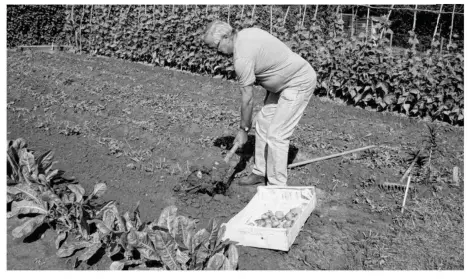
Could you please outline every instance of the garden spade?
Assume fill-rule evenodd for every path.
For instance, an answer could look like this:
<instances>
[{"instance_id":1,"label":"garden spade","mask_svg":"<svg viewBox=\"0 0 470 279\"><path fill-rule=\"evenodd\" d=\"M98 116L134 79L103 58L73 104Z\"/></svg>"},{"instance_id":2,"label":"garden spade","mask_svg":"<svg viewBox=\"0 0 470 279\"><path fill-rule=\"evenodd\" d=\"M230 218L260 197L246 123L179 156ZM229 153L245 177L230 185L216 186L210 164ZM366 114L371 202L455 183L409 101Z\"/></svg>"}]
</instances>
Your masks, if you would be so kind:
<instances>
[{"instance_id":1,"label":"garden spade","mask_svg":"<svg viewBox=\"0 0 470 279\"><path fill-rule=\"evenodd\" d=\"M226 155L223 161L214 161L209 165L204 165L191 167L191 173L186 180L188 184L185 190L186 192L202 190L211 193L224 193L229 187L234 178L234 172L237 164L230 164L229 161L239 147L239 143L235 143L234 145Z\"/></svg>"}]
</instances>

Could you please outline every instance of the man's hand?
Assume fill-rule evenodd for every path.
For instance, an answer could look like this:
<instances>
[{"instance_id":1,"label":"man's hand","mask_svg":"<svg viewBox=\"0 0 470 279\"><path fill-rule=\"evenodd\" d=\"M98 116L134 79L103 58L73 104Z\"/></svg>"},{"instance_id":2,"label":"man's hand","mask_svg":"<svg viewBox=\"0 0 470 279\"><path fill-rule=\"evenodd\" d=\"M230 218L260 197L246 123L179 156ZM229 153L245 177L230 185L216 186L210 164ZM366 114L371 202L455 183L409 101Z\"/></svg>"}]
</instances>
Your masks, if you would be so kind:
<instances>
[{"instance_id":1,"label":"man's hand","mask_svg":"<svg viewBox=\"0 0 470 279\"><path fill-rule=\"evenodd\" d=\"M244 131L240 129L235 138L234 143L234 144L238 143L241 148L246 142L247 142L248 138L247 132Z\"/></svg>"}]
</instances>

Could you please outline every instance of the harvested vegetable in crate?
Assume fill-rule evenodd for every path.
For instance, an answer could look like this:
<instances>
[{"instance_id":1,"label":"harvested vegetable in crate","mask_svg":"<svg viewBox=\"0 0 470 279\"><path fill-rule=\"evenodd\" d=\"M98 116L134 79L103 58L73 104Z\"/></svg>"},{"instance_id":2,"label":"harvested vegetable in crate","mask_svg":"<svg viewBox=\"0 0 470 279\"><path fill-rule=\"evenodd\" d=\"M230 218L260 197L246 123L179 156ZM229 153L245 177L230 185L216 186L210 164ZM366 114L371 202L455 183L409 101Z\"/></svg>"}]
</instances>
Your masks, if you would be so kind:
<instances>
[{"instance_id":1,"label":"harvested vegetable in crate","mask_svg":"<svg viewBox=\"0 0 470 279\"><path fill-rule=\"evenodd\" d=\"M301 207L295 207L285 214L281 211L277 211L274 213L270 210L260 216L260 219L258 219L253 222L249 222L248 225L252 226L256 226L270 228L291 228L295 220L302 211Z\"/></svg>"}]
</instances>

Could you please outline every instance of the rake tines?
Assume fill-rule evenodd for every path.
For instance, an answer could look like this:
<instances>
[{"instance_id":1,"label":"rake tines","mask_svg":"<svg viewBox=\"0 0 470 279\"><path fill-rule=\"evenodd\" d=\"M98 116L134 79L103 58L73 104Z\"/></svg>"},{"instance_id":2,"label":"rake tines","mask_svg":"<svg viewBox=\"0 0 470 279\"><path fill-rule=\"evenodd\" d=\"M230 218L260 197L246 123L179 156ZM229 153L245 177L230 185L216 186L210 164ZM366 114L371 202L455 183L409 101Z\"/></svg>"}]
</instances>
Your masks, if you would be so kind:
<instances>
[{"instance_id":1,"label":"rake tines","mask_svg":"<svg viewBox=\"0 0 470 279\"><path fill-rule=\"evenodd\" d=\"M384 183L379 183L378 185L381 189L389 191L396 191L405 192L406 188L407 185L404 185L399 183L383 182ZM414 186L409 185L409 191L413 191L415 190Z\"/></svg>"}]
</instances>

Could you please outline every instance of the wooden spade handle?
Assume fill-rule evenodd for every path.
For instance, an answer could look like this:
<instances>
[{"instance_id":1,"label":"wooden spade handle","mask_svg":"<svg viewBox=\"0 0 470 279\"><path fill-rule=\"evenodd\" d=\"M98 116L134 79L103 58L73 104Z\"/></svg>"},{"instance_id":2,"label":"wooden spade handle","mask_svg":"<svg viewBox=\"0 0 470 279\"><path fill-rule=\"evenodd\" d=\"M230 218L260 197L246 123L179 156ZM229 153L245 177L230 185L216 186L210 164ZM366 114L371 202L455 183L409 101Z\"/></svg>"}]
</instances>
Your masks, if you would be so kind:
<instances>
[{"instance_id":1,"label":"wooden spade handle","mask_svg":"<svg viewBox=\"0 0 470 279\"><path fill-rule=\"evenodd\" d=\"M227 163L228 163L230 159L234 154L239 147L239 143L237 143L239 142L235 143L233 147L231 149L227 154L224 160L226 164Z\"/></svg>"}]
</instances>

